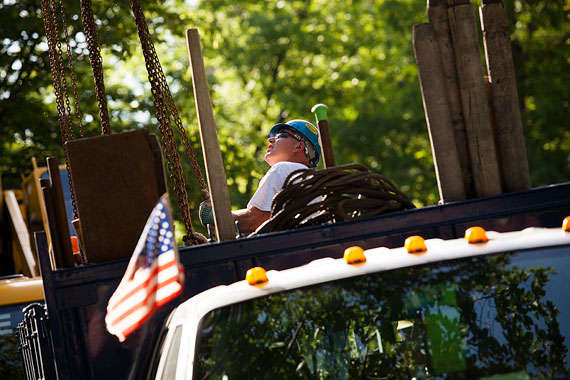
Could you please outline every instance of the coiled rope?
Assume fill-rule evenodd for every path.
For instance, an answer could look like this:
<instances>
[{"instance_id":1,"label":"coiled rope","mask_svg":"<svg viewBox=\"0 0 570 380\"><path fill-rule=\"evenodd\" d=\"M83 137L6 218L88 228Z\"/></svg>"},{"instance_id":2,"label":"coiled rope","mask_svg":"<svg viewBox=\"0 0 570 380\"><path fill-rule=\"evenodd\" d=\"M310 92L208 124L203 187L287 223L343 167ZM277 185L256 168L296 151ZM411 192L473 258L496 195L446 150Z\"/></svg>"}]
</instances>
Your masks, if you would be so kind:
<instances>
[{"instance_id":1,"label":"coiled rope","mask_svg":"<svg viewBox=\"0 0 570 380\"><path fill-rule=\"evenodd\" d=\"M321 170L302 169L294 171L286 178L283 188L274 198L272 203L271 218L254 233L258 234L293 229L320 224L361 219L395 211L416 208L406 195L401 192L392 181L380 174L369 172L364 166L357 164L349 164Z\"/></svg>"}]
</instances>

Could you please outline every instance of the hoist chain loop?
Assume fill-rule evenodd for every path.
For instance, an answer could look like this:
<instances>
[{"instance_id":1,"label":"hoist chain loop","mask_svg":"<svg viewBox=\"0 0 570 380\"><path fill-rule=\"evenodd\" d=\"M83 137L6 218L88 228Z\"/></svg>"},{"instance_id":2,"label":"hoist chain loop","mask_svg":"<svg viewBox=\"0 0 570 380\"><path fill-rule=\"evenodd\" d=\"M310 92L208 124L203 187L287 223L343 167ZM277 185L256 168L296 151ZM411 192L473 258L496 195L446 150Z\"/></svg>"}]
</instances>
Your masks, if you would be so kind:
<instances>
[{"instance_id":1,"label":"hoist chain loop","mask_svg":"<svg viewBox=\"0 0 570 380\"><path fill-rule=\"evenodd\" d=\"M195 155L188 138L186 131L183 126L163 71L157 54L156 53L148 27L145 20L143 11L139 0L130 0L137 27L141 24L142 28L146 30L142 34L139 29L139 36L143 50L143 54L145 57L145 61L149 61L152 71L155 75L151 77L148 63L147 66L149 73L149 79L151 86L155 85L159 87L162 97L162 101L166 101L165 109L172 117L184 146L187 155L189 159L194 173L202 189L207 188L199 165L196 159ZM143 35L145 40L143 43Z\"/></svg>"},{"instance_id":2,"label":"hoist chain loop","mask_svg":"<svg viewBox=\"0 0 570 380\"><path fill-rule=\"evenodd\" d=\"M81 10L84 33L86 38L92 70L93 71L97 103L99 109L99 113L101 125L102 135L111 135L111 130L108 109L105 88L101 54L99 45L97 40L97 36L91 0L81 0Z\"/></svg>"},{"instance_id":3,"label":"hoist chain loop","mask_svg":"<svg viewBox=\"0 0 570 380\"><path fill-rule=\"evenodd\" d=\"M188 240L193 244L200 243L193 232L187 196L186 187L176 143L174 142L171 115L184 143L185 149L191 161L194 172L202 188L206 186L181 122L156 52L148 28L140 2L136 0L130 0L131 6L138 32L152 93L161 135L161 139L167 160L171 179L185 226Z\"/></svg>"},{"instance_id":4,"label":"hoist chain loop","mask_svg":"<svg viewBox=\"0 0 570 380\"><path fill-rule=\"evenodd\" d=\"M176 126L196 177L202 189L207 187L175 105L153 44L139 0L130 0L144 56L158 121L168 169L186 230L185 242L193 244L203 243L205 239L198 233L193 232L187 196L186 187L177 146L173 137L172 120ZM62 47L57 17L57 1L59 3L66 44L80 133L83 138L83 131L71 51L62 0L41 0L49 51L50 64L55 92L60 128L69 180L74 215L77 219L76 206L67 151L64 143L75 138L72 120ZM102 131L102 135L109 135L111 132L103 76L102 60L96 32L91 0L81 0L82 19L94 77Z\"/></svg>"}]
</instances>

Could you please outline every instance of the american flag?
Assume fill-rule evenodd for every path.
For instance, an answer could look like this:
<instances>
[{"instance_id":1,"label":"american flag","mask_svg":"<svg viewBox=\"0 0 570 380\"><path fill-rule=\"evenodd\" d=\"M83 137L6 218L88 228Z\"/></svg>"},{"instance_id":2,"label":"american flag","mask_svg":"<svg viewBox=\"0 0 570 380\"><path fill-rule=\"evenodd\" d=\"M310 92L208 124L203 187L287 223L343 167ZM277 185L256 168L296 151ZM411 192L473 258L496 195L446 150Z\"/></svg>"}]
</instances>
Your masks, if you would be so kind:
<instances>
[{"instance_id":1,"label":"american flag","mask_svg":"<svg viewBox=\"0 0 570 380\"><path fill-rule=\"evenodd\" d=\"M105 320L107 330L118 337L121 342L148 319L156 309L179 295L183 289L183 267L179 264L177 248L174 238L170 220L167 193L160 198L148 219L123 278L109 301Z\"/></svg>"}]
</instances>

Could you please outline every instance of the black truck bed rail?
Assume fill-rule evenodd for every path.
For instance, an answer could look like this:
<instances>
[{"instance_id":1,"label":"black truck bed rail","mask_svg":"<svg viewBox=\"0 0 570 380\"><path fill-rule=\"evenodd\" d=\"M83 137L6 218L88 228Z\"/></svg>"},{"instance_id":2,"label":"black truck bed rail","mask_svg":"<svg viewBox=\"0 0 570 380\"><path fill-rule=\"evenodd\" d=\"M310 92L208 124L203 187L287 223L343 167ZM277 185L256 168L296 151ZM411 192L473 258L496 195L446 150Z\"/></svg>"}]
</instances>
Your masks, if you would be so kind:
<instances>
[{"instance_id":1,"label":"black truck bed rail","mask_svg":"<svg viewBox=\"0 0 570 380\"><path fill-rule=\"evenodd\" d=\"M198 246L180 248L180 259L185 268L186 283L182 296L157 311L144 326L134 333L123 344L106 331L104 321L108 300L121 279L128 263L127 259L69 269L51 270L45 233L35 234L50 321L51 337L58 379L142 379L167 314L181 302L202 291L218 285L227 284L243 279L247 270L254 266L280 270L304 264L323 257L340 257L345 247L357 245L365 249L382 246L391 248L403 245L405 239L411 235L420 235L426 239L433 238L451 239L463 236L465 229L476 224L488 230L503 232L533 227L559 227L566 216L570 215L570 182L535 189L387 214L363 220L311 227Z\"/></svg>"}]
</instances>

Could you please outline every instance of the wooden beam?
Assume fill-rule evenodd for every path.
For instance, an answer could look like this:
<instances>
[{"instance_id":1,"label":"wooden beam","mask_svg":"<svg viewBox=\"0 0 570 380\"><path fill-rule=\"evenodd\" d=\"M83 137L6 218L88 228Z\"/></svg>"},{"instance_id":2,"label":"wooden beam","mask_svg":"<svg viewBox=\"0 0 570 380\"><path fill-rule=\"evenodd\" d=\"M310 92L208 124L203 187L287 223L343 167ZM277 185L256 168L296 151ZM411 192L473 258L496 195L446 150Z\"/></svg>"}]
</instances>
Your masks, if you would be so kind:
<instances>
[{"instance_id":1,"label":"wooden beam","mask_svg":"<svg viewBox=\"0 0 570 380\"><path fill-rule=\"evenodd\" d=\"M192 79L199 126L207 178L212 205L218 241L235 239L236 231L231 209L226 177L214 119L211 101L201 48L199 34L197 29L188 29L186 33L188 52L192 75Z\"/></svg>"},{"instance_id":2,"label":"wooden beam","mask_svg":"<svg viewBox=\"0 0 570 380\"><path fill-rule=\"evenodd\" d=\"M65 205L65 201L63 193L63 186L61 180L58 160L57 157L47 157L47 165L51 182L51 195L54 209L53 210L58 229L61 247L61 253L55 252L55 256L61 255L62 262L60 263L66 268L73 268L75 265L71 244L70 236L69 223Z\"/></svg>"},{"instance_id":3,"label":"wooden beam","mask_svg":"<svg viewBox=\"0 0 570 380\"><path fill-rule=\"evenodd\" d=\"M7 190L3 192L5 201L10 217L13 226L25 260L29 271L32 277L39 276L39 271L32 250L30 236L27 226L24 220L15 194L13 190Z\"/></svg>"},{"instance_id":4,"label":"wooden beam","mask_svg":"<svg viewBox=\"0 0 570 380\"><path fill-rule=\"evenodd\" d=\"M428 0L427 5L427 13L429 21L433 28L441 63L441 68L446 92L453 131L455 138L456 149L461 169L465 192L467 199L475 198L475 192L467 139L456 68L455 58L449 23L448 8L448 4L447 0Z\"/></svg>"},{"instance_id":5,"label":"wooden beam","mask_svg":"<svg viewBox=\"0 0 570 380\"><path fill-rule=\"evenodd\" d=\"M528 189L531 187L530 176L521 116L513 61L505 8L503 2L486 2L479 8L487 66L490 78L492 106L497 133L497 139L504 183L504 191L508 192Z\"/></svg>"},{"instance_id":6,"label":"wooden beam","mask_svg":"<svg viewBox=\"0 0 570 380\"><path fill-rule=\"evenodd\" d=\"M446 88L443 77L444 76L439 57L437 43L431 23L416 24L413 29L413 43L420 82L421 91L432 151L433 158L440 197L442 202L465 200L466 198L462 173L455 142L456 142L447 98Z\"/></svg>"},{"instance_id":7,"label":"wooden beam","mask_svg":"<svg viewBox=\"0 0 570 380\"><path fill-rule=\"evenodd\" d=\"M489 109L484 80L483 68L479 51L478 39L474 7L470 4L451 6L448 11L460 91L470 157L471 166L473 173L475 192L478 197L495 195L501 193L501 187L498 162L497 158L489 113Z\"/></svg>"},{"instance_id":8,"label":"wooden beam","mask_svg":"<svg viewBox=\"0 0 570 380\"><path fill-rule=\"evenodd\" d=\"M55 216L51 184L50 179L40 179L40 184L45 205L46 211L46 217L48 229L46 231L49 235L51 244L48 250L50 261L52 271L53 270L64 267L60 256L62 251L58 226ZM41 261L40 254L38 251L38 257Z\"/></svg>"}]
</instances>

